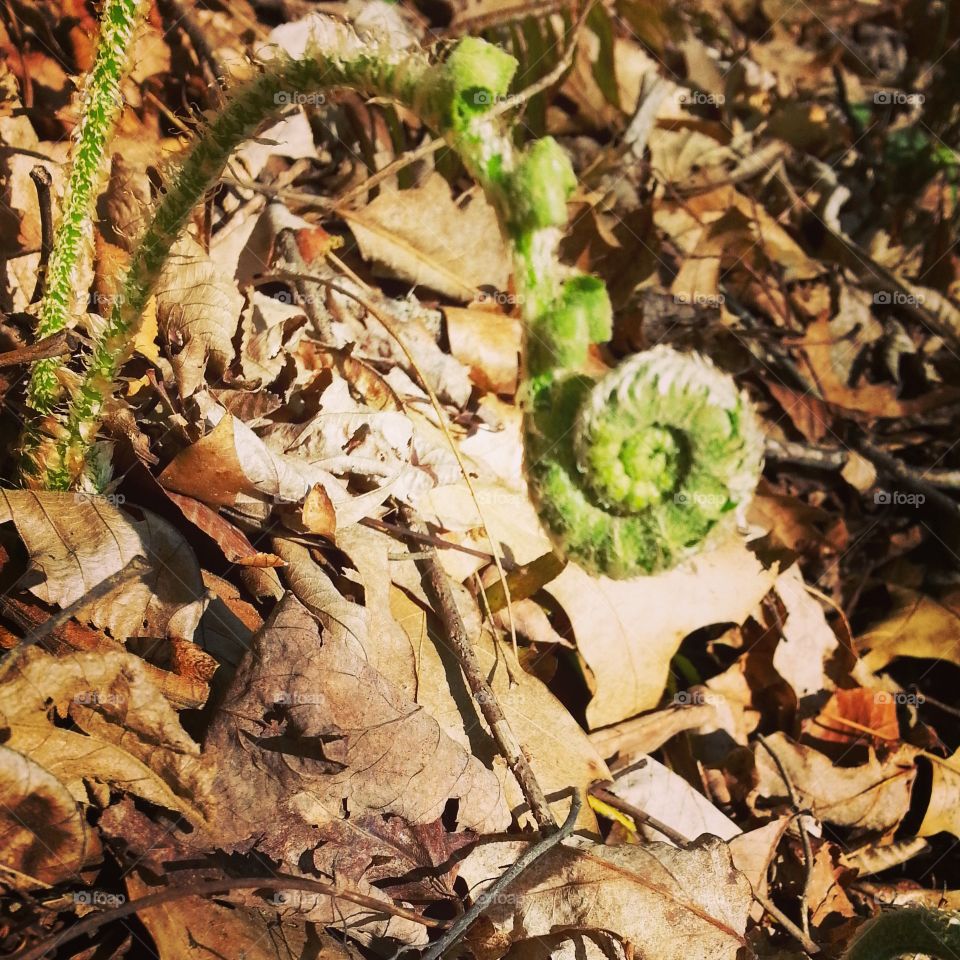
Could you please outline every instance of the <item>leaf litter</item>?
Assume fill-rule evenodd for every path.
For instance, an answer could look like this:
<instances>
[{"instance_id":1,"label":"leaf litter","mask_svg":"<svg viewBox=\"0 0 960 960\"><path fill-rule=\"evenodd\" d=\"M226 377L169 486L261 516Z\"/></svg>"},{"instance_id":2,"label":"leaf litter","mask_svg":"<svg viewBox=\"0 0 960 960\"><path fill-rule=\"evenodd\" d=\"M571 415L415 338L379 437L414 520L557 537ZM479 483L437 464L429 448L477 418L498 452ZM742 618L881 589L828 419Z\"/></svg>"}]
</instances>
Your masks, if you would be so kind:
<instances>
[{"instance_id":1,"label":"leaf litter","mask_svg":"<svg viewBox=\"0 0 960 960\"><path fill-rule=\"evenodd\" d=\"M423 558L436 556L486 682L560 823L574 787L587 799L568 837L495 895L462 944L474 957L705 957L835 955L883 902L959 902L957 669L957 397L956 106L941 86L957 62L956 23L934 11L885 2L820 13L770 2L696 3L688 12L623 2L596 5L579 27L572 68L522 105L517 131L555 134L573 156L580 182L564 254L605 279L618 300L614 341L590 360L599 371L624 353L663 341L708 352L752 392L769 438L768 466L747 537L667 574L618 583L594 577L554 556L523 483L517 387L522 342L506 253L492 211L443 148L407 155L426 140L414 118L350 94L298 106L241 151L168 263L101 442L116 466L107 494L2 491L0 766L4 955L16 956L95 918L97 956L217 957L391 956L398 947L424 949L538 839L536 817L449 643L451 621L424 579ZM243 64L263 43L301 48L311 28L339 36L332 17L244 4L174 16L160 3L143 34L96 235L97 269L79 285L89 313L79 333L96 330L150 194L200 109L217 106L211 63ZM7 6L0 16L0 177L4 196L3 352L26 347L43 235L31 168L43 163L59 191L77 94L69 78L88 68L97 24L84 7L58 1ZM399 44L475 32L510 49L530 85L560 63L569 16L556 4L344 5L362 36L390 29ZM109 910L156 893L170 894L127 926ZM19 380L4 373L11 451ZM225 881L214 898L193 893L211 880ZM411 509L427 525L417 533L402 520Z\"/></svg>"}]
</instances>

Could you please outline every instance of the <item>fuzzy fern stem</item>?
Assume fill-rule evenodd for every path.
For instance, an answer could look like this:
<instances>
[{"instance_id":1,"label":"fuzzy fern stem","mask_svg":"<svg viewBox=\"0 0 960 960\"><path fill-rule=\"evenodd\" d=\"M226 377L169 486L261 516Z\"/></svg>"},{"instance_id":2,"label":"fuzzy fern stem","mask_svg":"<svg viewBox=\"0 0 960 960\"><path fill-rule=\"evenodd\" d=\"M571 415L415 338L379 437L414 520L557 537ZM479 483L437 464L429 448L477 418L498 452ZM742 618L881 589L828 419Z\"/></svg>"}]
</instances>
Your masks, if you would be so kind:
<instances>
[{"instance_id":1,"label":"fuzzy fern stem","mask_svg":"<svg viewBox=\"0 0 960 960\"><path fill-rule=\"evenodd\" d=\"M148 8L147 0L105 0L95 61L85 81L82 94L82 113L75 130L70 172L61 204L61 213L47 267L45 287L37 325L37 337L42 338L64 329L79 312L77 285L83 266L92 256L91 236L96 200L106 174L104 156L122 105L121 83L126 75L135 30ZM27 404L41 414L49 413L60 398L59 357L38 361L33 367L27 393Z\"/></svg>"},{"instance_id":2,"label":"fuzzy fern stem","mask_svg":"<svg viewBox=\"0 0 960 960\"><path fill-rule=\"evenodd\" d=\"M89 361L47 477L49 486L66 488L82 469L103 406L169 250L198 200L219 176L232 150L291 97L341 86L402 102L447 139L493 204L513 253L515 281L525 323L525 449L528 480L546 526L563 550L593 572L620 578L667 568L696 549L748 501L759 474L762 443L752 408L729 379L704 359L661 348L638 355L596 383L582 374L590 345L610 339L612 309L602 281L564 269L556 256L576 178L565 152L549 136L518 150L489 109L506 96L517 62L501 50L476 38L465 38L442 63L431 64L422 56L361 47L334 55L310 50L300 59L279 58L237 91L186 156L135 252L123 292Z\"/></svg>"}]
</instances>

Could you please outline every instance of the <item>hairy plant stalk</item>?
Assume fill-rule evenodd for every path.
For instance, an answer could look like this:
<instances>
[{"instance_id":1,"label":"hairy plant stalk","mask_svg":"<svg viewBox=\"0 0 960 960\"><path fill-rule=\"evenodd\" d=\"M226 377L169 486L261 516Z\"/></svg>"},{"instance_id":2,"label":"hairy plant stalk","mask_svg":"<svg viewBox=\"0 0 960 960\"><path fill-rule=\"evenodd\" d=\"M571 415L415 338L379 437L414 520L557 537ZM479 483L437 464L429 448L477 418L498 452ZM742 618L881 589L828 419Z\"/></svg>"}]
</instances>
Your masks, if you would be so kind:
<instances>
[{"instance_id":1,"label":"hairy plant stalk","mask_svg":"<svg viewBox=\"0 0 960 960\"><path fill-rule=\"evenodd\" d=\"M515 282L525 324L524 381L526 467L531 490L547 528L564 551L593 572L622 577L668 568L700 547L713 531L726 526L751 496L761 466L762 438L751 406L729 378L704 359L661 348L634 357L597 383L582 374L590 346L610 338L612 322L609 298L601 280L564 269L556 255L576 179L566 153L549 137L517 150L491 108L505 99L517 62L501 50L473 37L461 40L445 61L431 65L424 56L366 47L354 39L336 54L308 50L302 59L279 58L238 89L186 155L135 252L123 291L87 364L81 387L74 397L46 482L55 488L66 488L80 475L114 379L129 350L144 307L171 248L196 203L220 175L233 149L293 97L341 86L397 100L416 112L455 149L494 207L513 254Z\"/></svg>"},{"instance_id":2,"label":"hairy plant stalk","mask_svg":"<svg viewBox=\"0 0 960 960\"><path fill-rule=\"evenodd\" d=\"M44 338L65 329L78 312L77 282L92 254L91 237L96 201L106 175L104 156L122 106L121 84L127 72L134 32L150 4L144 0L106 0L102 15L99 40L94 64L85 81L82 94L82 114L75 130L70 172L61 204L61 213L47 267L45 287L37 325L37 338ZM62 362L56 358L48 358L34 363L27 393L27 404L41 414L49 413L60 398L61 390L57 372Z\"/></svg>"}]
</instances>

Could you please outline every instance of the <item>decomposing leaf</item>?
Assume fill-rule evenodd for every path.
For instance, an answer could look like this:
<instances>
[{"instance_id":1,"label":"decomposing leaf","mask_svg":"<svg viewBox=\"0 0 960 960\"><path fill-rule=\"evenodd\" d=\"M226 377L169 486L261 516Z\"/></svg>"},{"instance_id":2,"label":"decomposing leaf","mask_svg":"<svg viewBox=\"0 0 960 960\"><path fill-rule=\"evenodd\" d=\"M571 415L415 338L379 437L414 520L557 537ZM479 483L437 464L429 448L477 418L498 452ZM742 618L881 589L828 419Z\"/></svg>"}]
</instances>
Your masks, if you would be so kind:
<instances>
[{"instance_id":1,"label":"decomposing leaf","mask_svg":"<svg viewBox=\"0 0 960 960\"><path fill-rule=\"evenodd\" d=\"M212 261L197 241L187 234L176 244L157 283L155 293L157 320L160 334L173 356L182 395L189 396L202 386L207 365L213 375L219 379L234 356L233 340L244 301L232 277L221 271Z\"/></svg>"},{"instance_id":2,"label":"decomposing leaf","mask_svg":"<svg viewBox=\"0 0 960 960\"><path fill-rule=\"evenodd\" d=\"M176 713L153 682L141 659L124 652L76 654L56 660L36 648L27 650L0 687L0 723L5 731L7 746L27 756L62 783L78 803L90 802L87 784L106 784L182 814L199 826L205 820L198 804L203 802L208 780L199 762L199 747L184 733ZM53 723L49 701L60 716L75 721L73 730Z\"/></svg>"},{"instance_id":3,"label":"decomposing leaf","mask_svg":"<svg viewBox=\"0 0 960 960\"><path fill-rule=\"evenodd\" d=\"M74 797L56 777L32 759L4 746L0 746L0 847L3 851L0 873L4 882L20 889L74 881L92 852L94 838Z\"/></svg>"},{"instance_id":4,"label":"decomposing leaf","mask_svg":"<svg viewBox=\"0 0 960 960\"><path fill-rule=\"evenodd\" d=\"M233 768L235 775L222 780L217 800L222 812L220 832L226 843L262 833L256 812L265 806L293 822L269 844L287 846L300 823L305 836L317 825L346 814L358 816L365 812L394 813L414 823L430 822L440 816L451 797L459 800L458 823L478 829L501 829L509 820L498 778L441 731L435 719L393 687L334 631L320 632L315 621L297 600L288 595L276 608L239 667L208 735L207 750L219 765Z\"/></svg>"}]
</instances>

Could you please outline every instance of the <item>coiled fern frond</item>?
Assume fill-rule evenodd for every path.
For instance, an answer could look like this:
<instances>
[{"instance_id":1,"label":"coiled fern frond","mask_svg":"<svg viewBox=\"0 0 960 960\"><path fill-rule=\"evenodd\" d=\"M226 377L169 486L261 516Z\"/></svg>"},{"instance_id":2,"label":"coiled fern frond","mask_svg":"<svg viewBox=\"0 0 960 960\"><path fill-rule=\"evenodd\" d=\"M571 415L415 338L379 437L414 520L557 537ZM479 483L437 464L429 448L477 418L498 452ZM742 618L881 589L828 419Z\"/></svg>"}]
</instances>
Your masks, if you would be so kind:
<instances>
[{"instance_id":1,"label":"coiled fern frond","mask_svg":"<svg viewBox=\"0 0 960 960\"><path fill-rule=\"evenodd\" d=\"M518 149L497 120L517 63L502 50L474 37L460 41L444 62L431 64L424 55L367 47L347 38L333 54L310 47L302 58L279 57L256 78L240 86L189 151L134 253L125 288L88 363L81 387L72 402L49 482L54 487L68 487L82 469L102 408L165 259L194 205L219 177L232 151L293 95L343 87L401 102L444 136L491 200L513 253L515 282L525 324L524 381L526 466L533 494L544 522L562 549L590 570L619 578L664 569L687 555L749 499L759 473L762 443L752 408L727 377L702 358L682 355L663 347L635 357L596 384L581 373L591 344L609 340L612 322L610 302L602 281L562 268L556 253L576 180L568 157L551 137Z\"/></svg>"}]
</instances>

